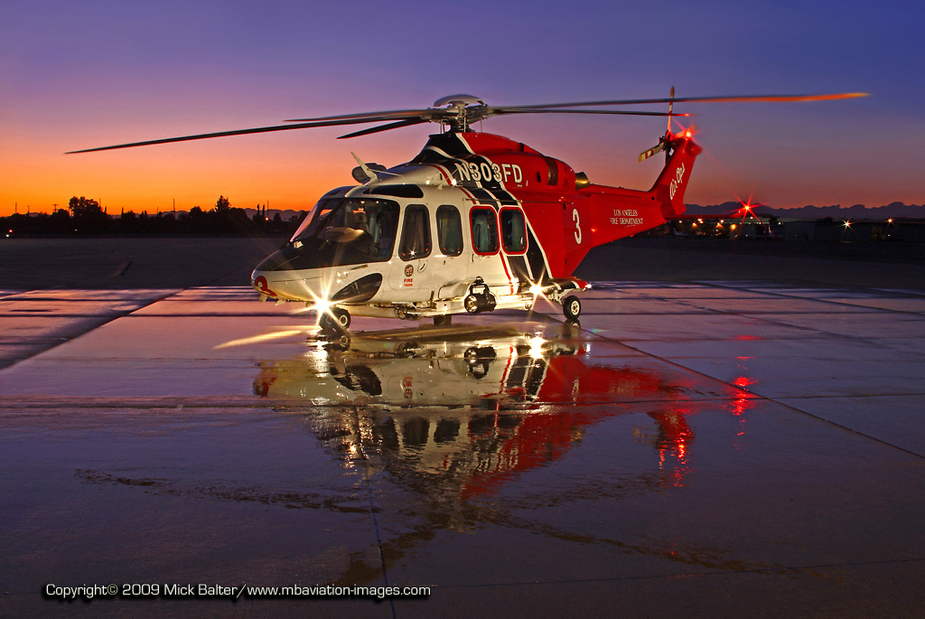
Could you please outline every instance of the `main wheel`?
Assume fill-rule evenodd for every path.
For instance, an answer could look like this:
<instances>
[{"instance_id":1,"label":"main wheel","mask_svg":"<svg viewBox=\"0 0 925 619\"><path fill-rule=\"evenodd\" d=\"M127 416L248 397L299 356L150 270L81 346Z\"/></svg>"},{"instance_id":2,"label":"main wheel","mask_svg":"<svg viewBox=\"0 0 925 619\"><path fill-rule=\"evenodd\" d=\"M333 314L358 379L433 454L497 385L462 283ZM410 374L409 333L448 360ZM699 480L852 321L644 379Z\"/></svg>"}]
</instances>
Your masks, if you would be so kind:
<instances>
[{"instance_id":1,"label":"main wheel","mask_svg":"<svg viewBox=\"0 0 925 619\"><path fill-rule=\"evenodd\" d=\"M324 331L334 333L345 333L351 323L351 318L349 312L343 308L334 307L328 312L323 313L319 320L319 325Z\"/></svg>"},{"instance_id":2,"label":"main wheel","mask_svg":"<svg viewBox=\"0 0 925 619\"><path fill-rule=\"evenodd\" d=\"M581 313L581 303L578 297L570 294L563 302L563 311L567 320L577 320Z\"/></svg>"}]
</instances>

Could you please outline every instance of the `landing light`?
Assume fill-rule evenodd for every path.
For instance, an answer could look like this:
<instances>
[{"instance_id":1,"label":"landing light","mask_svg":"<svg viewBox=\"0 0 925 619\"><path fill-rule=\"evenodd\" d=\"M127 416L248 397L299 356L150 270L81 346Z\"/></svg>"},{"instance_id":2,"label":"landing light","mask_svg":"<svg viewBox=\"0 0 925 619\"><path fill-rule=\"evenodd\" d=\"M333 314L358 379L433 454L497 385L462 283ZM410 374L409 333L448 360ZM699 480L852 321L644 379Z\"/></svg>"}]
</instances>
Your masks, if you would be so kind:
<instances>
[{"instance_id":1,"label":"landing light","mask_svg":"<svg viewBox=\"0 0 925 619\"><path fill-rule=\"evenodd\" d=\"M305 308L296 310L292 313L296 314L316 311L319 318L326 313L330 314L334 304L323 297L319 297L310 291L307 291L313 300L305 302Z\"/></svg>"},{"instance_id":2,"label":"landing light","mask_svg":"<svg viewBox=\"0 0 925 619\"><path fill-rule=\"evenodd\" d=\"M331 309L334 306L327 299L317 298L311 308L318 312L319 317L326 313L330 313Z\"/></svg>"}]
</instances>

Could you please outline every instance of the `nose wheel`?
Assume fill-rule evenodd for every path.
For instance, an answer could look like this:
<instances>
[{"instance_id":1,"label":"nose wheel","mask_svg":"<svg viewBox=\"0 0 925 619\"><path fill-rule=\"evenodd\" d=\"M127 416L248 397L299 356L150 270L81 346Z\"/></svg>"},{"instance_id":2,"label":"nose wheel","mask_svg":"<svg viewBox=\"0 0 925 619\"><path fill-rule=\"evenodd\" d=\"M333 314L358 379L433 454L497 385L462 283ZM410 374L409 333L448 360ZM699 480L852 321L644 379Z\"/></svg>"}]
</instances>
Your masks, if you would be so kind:
<instances>
[{"instance_id":1,"label":"nose wheel","mask_svg":"<svg viewBox=\"0 0 925 619\"><path fill-rule=\"evenodd\" d=\"M319 319L319 325L325 333L342 335L340 334L345 334L351 323L351 317L348 311L342 308L335 307L323 313Z\"/></svg>"},{"instance_id":2,"label":"nose wheel","mask_svg":"<svg viewBox=\"0 0 925 619\"><path fill-rule=\"evenodd\" d=\"M581 313L581 303L578 297L574 295L570 295L565 298L562 305L565 318L569 321L574 321L578 319Z\"/></svg>"}]
</instances>

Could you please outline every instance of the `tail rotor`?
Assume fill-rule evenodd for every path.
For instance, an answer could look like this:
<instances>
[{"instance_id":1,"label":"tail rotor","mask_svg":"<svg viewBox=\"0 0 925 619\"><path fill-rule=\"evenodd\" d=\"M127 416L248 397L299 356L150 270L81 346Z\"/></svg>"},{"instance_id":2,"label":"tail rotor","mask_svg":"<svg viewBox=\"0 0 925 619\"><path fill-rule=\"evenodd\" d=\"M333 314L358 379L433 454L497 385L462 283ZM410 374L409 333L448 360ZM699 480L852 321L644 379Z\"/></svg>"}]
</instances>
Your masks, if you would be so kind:
<instances>
[{"instance_id":1,"label":"tail rotor","mask_svg":"<svg viewBox=\"0 0 925 619\"><path fill-rule=\"evenodd\" d=\"M675 89L673 85L670 90L670 95L668 101L667 127L665 135L660 138L657 145L641 153L638 158L639 163L666 149L671 139L674 137L671 131L671 125L673 113L673 106L675 94ZM666 151L666 158L670 156L670 152Z\"/></svg>"}]
</instances>

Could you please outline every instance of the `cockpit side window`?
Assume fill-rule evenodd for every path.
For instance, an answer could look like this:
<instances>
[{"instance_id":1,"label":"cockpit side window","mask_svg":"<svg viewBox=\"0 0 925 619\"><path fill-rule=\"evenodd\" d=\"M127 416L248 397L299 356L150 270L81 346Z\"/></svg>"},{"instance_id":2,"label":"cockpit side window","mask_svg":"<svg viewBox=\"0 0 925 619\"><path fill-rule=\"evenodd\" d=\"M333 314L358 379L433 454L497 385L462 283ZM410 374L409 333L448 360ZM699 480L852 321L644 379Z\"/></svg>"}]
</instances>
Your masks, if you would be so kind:
<instances>
[{"instance_id":1,"label":"cockpit side window","mask_svg":"<svg viewBox=\"0 0 925 619\"><path fill-rule=\"evenodd\" d=\"M457 256L462 253L463 245L463 239L461 219L459 211L455 206L449 205L441 205L437 210L437 232L439 248L444 255L451 256Z\"/></svg>"},{"instance_id":2,"label":"cockpit side window","mask_svg":"<svg viewBox=\"0 0 925 619\"><path fill-rule=\"evenodd\" d=\"M316 227L318 222L328 214L330 213L331 207L341 201L341 197L337 199L322 199L316 204L304 219L297 230L292 236L291 241L295 241L310 234L308 230L314 226Z\"/></svg>"},{"instance_id":3,"label":"cockpit side window","mask_svg":"<svg viewBox=\"0 0 925 619\"><path fill-rule=\"evenodd\" d=\"M404 223L399 250L400 257L405 261L427 257L431 252L431 239L429 213L427 207L423 205L410 205L405 208Z\"/></svg>"}]
</instances>

